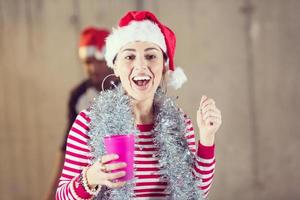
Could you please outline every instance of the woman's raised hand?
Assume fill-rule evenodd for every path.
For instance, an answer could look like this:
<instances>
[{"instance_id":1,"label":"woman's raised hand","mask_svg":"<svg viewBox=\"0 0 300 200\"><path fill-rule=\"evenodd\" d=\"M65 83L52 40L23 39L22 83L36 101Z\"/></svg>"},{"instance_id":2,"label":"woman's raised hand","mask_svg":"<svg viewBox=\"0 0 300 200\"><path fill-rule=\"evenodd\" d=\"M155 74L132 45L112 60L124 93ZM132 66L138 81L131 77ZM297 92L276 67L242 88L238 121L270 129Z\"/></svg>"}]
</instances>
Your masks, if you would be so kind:
<instances>
[{"instance_id":1,"label":"woman's raised hand","mask_svg":"<svg viewBox=\"0 0 300 200\"><path fill-rule=\"evenodd\" d=\"M221 112L216 106L215 102L213 99L206 97L208 96L203 95L201 99L199 108L197 112L197 123L199 130L200 137L199 135L200 140L201 144L205 145L210 146L214 144L215 135L222 123Z\"/></svg>"}]
</instances>

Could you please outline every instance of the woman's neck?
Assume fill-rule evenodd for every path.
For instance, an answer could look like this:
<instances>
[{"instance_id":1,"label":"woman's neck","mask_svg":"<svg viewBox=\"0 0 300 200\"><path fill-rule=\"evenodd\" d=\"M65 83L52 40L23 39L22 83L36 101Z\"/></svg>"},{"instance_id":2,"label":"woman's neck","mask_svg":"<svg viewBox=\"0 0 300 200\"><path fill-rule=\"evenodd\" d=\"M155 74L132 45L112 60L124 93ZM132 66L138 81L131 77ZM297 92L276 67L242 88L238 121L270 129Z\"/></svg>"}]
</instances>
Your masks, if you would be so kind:
<instances>
[{"instance_id":1,"label":"woman's neck","mask_svg":"<svg viewBox=\"0 0 300 200\"><path fill-rule=\"evenodd\" d=\"M134 102L133 104L133 108L135 117L135 123L138 124L152 124L154 120L153 119L153 99L146 99L148 100L138 102Z\"/></svg>"}]
</instances>

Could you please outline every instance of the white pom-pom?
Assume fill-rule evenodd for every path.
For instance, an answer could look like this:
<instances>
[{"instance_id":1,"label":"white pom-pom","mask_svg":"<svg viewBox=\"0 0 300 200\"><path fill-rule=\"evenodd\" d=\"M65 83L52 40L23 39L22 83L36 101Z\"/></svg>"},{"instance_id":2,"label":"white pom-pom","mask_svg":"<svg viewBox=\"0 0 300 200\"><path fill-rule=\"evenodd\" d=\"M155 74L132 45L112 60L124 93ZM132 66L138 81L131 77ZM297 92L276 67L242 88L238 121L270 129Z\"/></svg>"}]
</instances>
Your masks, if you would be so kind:
<instances>
[{"instance_id":1,"label":"white pom-pom","mask_svg":"<svg viewBox=\"0 0 300 200\"><path fill-rule=\"evenodd\" d=\"M171 71L169 72L168 85L169 86L175 89L176 90L180 88L187 80L187 78L183 70L183 69L178 66L176 66L174 71Z\"/></svg>"}]
</instances>

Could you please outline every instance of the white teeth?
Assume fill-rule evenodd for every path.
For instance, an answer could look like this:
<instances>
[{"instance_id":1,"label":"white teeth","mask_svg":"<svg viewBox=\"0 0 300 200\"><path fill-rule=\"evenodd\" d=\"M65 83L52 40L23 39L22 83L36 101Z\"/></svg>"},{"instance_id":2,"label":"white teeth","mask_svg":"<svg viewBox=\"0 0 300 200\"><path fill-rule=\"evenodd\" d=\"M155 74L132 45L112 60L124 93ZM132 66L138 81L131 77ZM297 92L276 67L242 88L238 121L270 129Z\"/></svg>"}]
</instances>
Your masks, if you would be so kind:
<instances>
[{"instance_id":1,"label":"white teeth","mask_svg":"<svg viewBox=\"0 0 300 200\"><path fill-rule=\"evenodd\" d=\"M150 80L150 76L137 76L133 78L134 81L145 80Z\"/></svg>"}]
</instances>

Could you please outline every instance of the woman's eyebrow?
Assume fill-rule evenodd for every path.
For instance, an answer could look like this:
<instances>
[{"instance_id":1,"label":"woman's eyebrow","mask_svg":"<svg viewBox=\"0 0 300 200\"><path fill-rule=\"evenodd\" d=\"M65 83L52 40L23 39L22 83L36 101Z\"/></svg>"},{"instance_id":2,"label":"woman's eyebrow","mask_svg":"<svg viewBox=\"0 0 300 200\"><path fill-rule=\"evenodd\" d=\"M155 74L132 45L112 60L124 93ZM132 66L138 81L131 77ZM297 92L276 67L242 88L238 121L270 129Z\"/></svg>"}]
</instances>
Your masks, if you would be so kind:
<instances>
[{"instance_id":1,"label":"woman's eyebrow","mask_svg":"<svg viewBox=\"0 0 300 200\"><path fill-rule=\"evenodd\" d=\"M154 50L158 51L160 50L154 47L149 47L151 48L147 48L143 51L147 51Z\"/></svg>"},{"instance_id":2,"label":"woman's eyebrow","mask_svg":"<svg viewBox=\"0 0 300 200\"><path fill-rule=\"evenodd\" d=\"M127 51L134 51L135 52L137 50L128 48L123 50L122 51L122 52Z\"/></svg>"}]
</instances>

